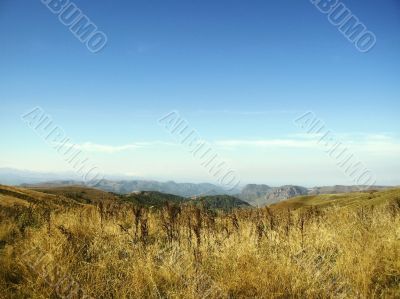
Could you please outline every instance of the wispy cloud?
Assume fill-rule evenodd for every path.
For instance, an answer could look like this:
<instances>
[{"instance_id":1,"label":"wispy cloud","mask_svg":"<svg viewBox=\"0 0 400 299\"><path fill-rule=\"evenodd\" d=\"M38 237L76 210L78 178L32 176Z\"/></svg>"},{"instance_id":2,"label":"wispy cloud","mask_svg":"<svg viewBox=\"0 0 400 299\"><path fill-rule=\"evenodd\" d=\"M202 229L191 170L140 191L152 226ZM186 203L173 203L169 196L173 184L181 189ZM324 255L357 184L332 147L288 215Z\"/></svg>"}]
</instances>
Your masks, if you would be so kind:
<instances>
[{"instance_id":1,"label":"wispy cloud","mask_svg":"<svg viewBox=\"0 0 400 299\"><path fill-rule=\"evenodd\" d=\"M114 153L128 150L137 149L141 147L140 145L136 144L130 144L118 146L107 145L97 144L89 142L85 143L76 145L76 148L78 148L85 151L92 152L93 152Z\"/></svg>"},{"instance_id":2,"label":"wispy cloud","mask_svg":"<svg viewBox=\"0 0 400 299\"><path fill-rule=\"evenodd\" d=\"M247 140L241 140L238 139L234 140L219 140L214 143L219 146L232 147L246 146L255 147L279 147L300 148L306 148L315 147L315 143L311 140L306 140L284 139L269 139Z\"/></svg>"},{"instance_id":3,"label":"wispy cloud","mask_svg":"<svg viewBox=\"0 0 400 299\"><path fill-rule=\"evenodd\" d=\"M323 137L322 134L291 134L284 138L242 139L223 139L214 141L213 144L221 147L228 148L232 150L245 147L280 149L278 148L309 149L313 149L322 147L323 141L319 145L318 140ZM387 153L400 153L400 140L391 135L381 134L365 134L361 135L341 134L337 134L337 141L342 142L343 146L348 146L357 151L362 152L369 152L382 154ZM92 142L86 142L78 144L66 144L65 147L74 146L75 149L79 149L88 152L92 152L108 154L145 149L149 149L162 146L177 146L177 144L172 142L156 141L146 141L142 142L136 142L120 145L99 144Z\"/></svg>"},{"instance_id":4,"label":"wispy cloud","mask_svg":"<svg viewBox=\"0 0 400 299\"><path fill-rule=\"evenodd\" d=\"M386 154L391 153L400 154L400 140L390 136L384 135L380 135L374 134L376 135L371 135L367 137L361 141L355 141L351 143L351 146L355 145L361 151L373 152L380 155L384 156Z\"/></svg>"},{"instance_id":5,"label":"wispy cloud","mask_svg":"<svg viewBox=\"0 0 400 299\"><path fill-rule=\"evenodd\" d=\"M232 149L240 147L281 148L317 148L323 145L323 140L319 145L318 141L324 136L321 134L291 134L287 138L279 139L238 139L220 140L213 142L218 146L228 147ZM349 134L337 134L336 142L341 142L344 146L348 146L358 151L369 152L375 152L383 154L386 153L391 153L395 152L400 153L400 140L391 135L381 134L367 134L359 135L356 137Z\"/></svg>"},{"instance_id":6,"label":"wispy cloud","mask_svg":"<svg viewBox=\"0 0 400 299\"><path fill-rule=\"evenodd\" d=\"M132 150L142 149L142 148L160 145L172 146L176 144L160 141L154 141L152 142L138 142L122 145L108 145L100 144L89 142L78 144L73 144L71 143L65 144L65 147L72 147L72 146L76 149L82 150L87 152L110 153L108 154ZM60 143L55 143L56 146Z\"/></svg>"}]
</instances>

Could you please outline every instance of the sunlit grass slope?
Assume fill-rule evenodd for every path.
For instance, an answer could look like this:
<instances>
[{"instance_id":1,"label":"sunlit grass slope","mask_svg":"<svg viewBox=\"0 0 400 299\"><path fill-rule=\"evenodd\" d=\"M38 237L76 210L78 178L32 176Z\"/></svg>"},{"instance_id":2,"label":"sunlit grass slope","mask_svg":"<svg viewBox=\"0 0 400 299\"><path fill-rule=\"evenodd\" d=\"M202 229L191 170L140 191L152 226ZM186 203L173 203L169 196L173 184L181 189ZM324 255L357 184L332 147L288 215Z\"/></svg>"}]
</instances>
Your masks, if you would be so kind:
<instances>
[{"instance_id":1,"label":"sunlit grass slope","mask_svg":"<svg viewBox=\"0 0 400 299\"><path fill-rule=\"evenodd\" d=\"M120 200L89 201L84 203L59 193L52 194L24 189L0 186L0 298L400 298L400 189L371 193L357 193L296 198L272 207L237 209L228 213L199 206L169 203L158 209Z\"/></svg>"}]
</instances>

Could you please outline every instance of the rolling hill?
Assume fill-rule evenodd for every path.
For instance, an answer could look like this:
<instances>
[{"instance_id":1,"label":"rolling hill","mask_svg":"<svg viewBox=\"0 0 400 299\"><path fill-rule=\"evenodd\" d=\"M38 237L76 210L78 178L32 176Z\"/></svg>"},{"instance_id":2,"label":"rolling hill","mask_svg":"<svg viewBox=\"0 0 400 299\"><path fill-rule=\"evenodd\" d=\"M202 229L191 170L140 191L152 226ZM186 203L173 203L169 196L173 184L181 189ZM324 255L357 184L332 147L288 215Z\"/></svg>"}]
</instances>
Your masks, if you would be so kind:
<instances>
[{"instance_id":1,"label":"rolling hill","mask_svg":"<svg viewBox=\"0 0 400 299\"><path fill-rule=\"evenodd\" d=\"M240 208L247 208L251 207L251 205L245 201L239 199L235 197L227 195L216 195L214 196L206 196L190 200L188 203L193 204L197 206L202 206L208 209L215 210L222 210L227 212L233 210L231 209Z\"/></svg>"},{"instance_id":2,"label":"rolling hill","mask_svg":"<svg viewBox=\"0 0 400 299\"><path fill-rule=\"evenodd\" d=\"M167 202L170 203L179 205L188 201L189 200L183 197L171 194L167 194L155 191L141 191L137 192L134 192L130 194L125 195L121 195L120 198L123 201L139 205L145 206L160 207L164 206Z\"/></svg>"},{"instance_id":3,"label":"rolling hill","mask_svg":"<svg viewBox=\"0 0 400 299\"><path fill-rule=\"evenodd\" d=\"M358 192L354 192L339 194L325 194L301 196L270 205L271 208L276 209L288 209L293 210L310 207L328 208L329 207L352 207L373 206L387 203L391 201L398 202L400 207L400 189L389 189L387 190L379 191L373 190Z\"/></svg>"},{"instance_id":4,"label":"rolling hill","mask_svg":"<svg viewBox=\"0 0 400 299\"><path fill-rule=\"evenodd\" d=\"M117 194L83 186L73 186L51 187L51 185L46 185L46 187L35 187L25 188L0 185L0 206L6 207L21 206L27 207L32 204L40 206L54 208L58 207L84 205L97 205L102 202L107 202L115 204L130 204L142 206L159 208L164 206L167 202L171 204L180 205L184 204L188 205L203 206L209 209L218 209L226 211L230 211L234 208L249 207L250 205L246 202L234 197L226 195L207 196L192 198L187 198L171 194L163 193L155 191L141 191L128 194Z\"/></svg>"},{"instance_id":5,"label":"rolling hill","mask_svg":"<svg viewBox=\"0 0 400 299\"><path fill-rule=\"evenodd\" d=\"M79 204L79 202L73 199L64 196L59 194L55 194L47 193L29 189L9 186L0 185L0 206L6 207L19 206L28 206L32 204L51 208L59 206L71 206Z\"/></svg>"},{"instance_id":6,"label":"rolling hill","mask_svg":"<svg viewBox=\"0 0 400 299\"><path fill-rule=\"evenodd\" d=\"M90 188L83 186L77 186L71 185L73 186L50 187L52 186L42 187L32 187L28 189L48 194L51 194L65 197L74 201L81 203L92 204L96 204L102 201L107 200L112 200L114 201L119 199L118 195L108 192L103 191L98 189Z\"/></svg>"},{"instance_id":7,"label":"rolling hill","mask_svg":"<svg viewBox=\"0 0 400 299\"><path fill-rule=\"evenodd\" d=\"M245 186L237 197L248 202L249 203L254 206L263 206L287 200L288 199L300 196L309 195L332 194L355 192L362 190L385 190L394 187L384 186L372 186L370 187L353 185L351 186L345 186L341 185L307 188L300 186L288 185L277 187L271 187L267 185L259 184L261 185L254 184L250 184Z\"/></svg>"},{"instance_id":8,"label":"rolling hill","mask_svg":"<svg viewBox=\"0 0 400 299\"><path fill-rule=\"evenodd\" d=\"M118 194L81 186L47 187L24 188L0 185L0 207L27 207L31 205L36 205L51 208L85 205L97 205L101 202L126 203L151 207L163 207L167 202L178 205L188 205L202 206L209 209L218 209L226 211L230 211L235 208L247 208L252 206L249 203L239 198L227 195L221 195L203 196L191 198L187 198L175 195L153 191L147 191L135 192L128 194ZM322 208L334 206L344 207L368 205L376 205L394 200L400 200L400 189L394 188L380 191L373 190L335 194L302 195L278 202L273 203L268 206L274 209L290 209L292 210L314 206Z\"/></svg>"}]
</instances>

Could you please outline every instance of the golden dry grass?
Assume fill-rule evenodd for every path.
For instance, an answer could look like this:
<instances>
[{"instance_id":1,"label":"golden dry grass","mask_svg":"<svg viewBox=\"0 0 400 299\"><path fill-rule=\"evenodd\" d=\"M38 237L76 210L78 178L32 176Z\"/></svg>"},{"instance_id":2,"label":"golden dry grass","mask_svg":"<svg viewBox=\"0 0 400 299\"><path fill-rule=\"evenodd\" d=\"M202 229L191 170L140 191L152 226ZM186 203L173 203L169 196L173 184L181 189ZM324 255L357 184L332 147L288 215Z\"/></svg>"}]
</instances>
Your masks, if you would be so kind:
<instances>
[{"instance_id":1,"label":"golden dry grass","mask_svg":"<svg viewBox=\"0 0 400 299\"><path fill-rule=\"evenodd\" d=\"M374 205L352 206L328 206L323 209L311 207L294 210L268 208L240 210L227 214L217 214L194 207L167 206L161 210L141 208L126 204L79 205L57 210L37 205L15 208L1 207L0 222L0 283L0 297L11 298L241 298L400 298L400 200L392 198Z\"/></svg>"}]
</instances>

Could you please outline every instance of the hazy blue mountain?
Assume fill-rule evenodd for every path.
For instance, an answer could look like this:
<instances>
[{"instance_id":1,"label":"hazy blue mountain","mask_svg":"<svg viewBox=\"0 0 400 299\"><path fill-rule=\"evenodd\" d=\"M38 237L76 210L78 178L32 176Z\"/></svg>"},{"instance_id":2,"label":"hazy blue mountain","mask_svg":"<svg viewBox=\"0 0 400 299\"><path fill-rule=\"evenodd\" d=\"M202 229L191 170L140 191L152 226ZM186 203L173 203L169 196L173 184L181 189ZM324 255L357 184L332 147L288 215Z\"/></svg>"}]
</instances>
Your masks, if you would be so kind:
<instances>
[{"instance_id":1,"label":"hazy blue mountain","mask_svg":"<svg viewBox=\"0 0 400 299\"><path fill-rule=\"evenodd\" d=\"M9 168L0 168L0 184L9 185L32 184L42 183L42 182L58 180L79 180L79 178L76 174L67 172L61 173L42 172L38 172L26 170L21 170Z\"/></svg>"},{"instance_id":2,"label":"hazy blue mountain","mask_svg":"<svg viewBox=\"0 0 400 299\"><path fill-rule=\"evenodd\" d=\"M247 202L252 203L252 205L255 200L256 199L261 198L271 191L272 187L262 184L247 184L242 190L239 196L238 197L243 200Z\"/></svg>"},{"instance_id":3,"label":"hazy blue mountain","mask_svg":"<svg viewBox=\"0 0 400 299\"><path fill-rule=\"evenodd\" d=\"M226 191L223 187L208 183L177 183L173 181L161 182L152 180L132 179L127 177L115 175L108 175L106 179L101 180L96 187L101 190L123 194L127 194L140 191L154 191L186 197L225 194L234 194L240 192L240 190ZM0 168L0 184L9 185L17 185L35 187L53 187L62 186L85 185L75 173L46 173L36 172L6 168Z\"/></svg>"},{"instance_id":4,"label":"hazy blue mountain","mask_svg":"<svg viewBox=\"0 0 400 299\"><path fill-rule=\"evenodd\" d=\"M133 192L144 191L155 191L179 196L188 197L209 195L228 194L236 193L238 191L228 192L224 188L208 183L201 183L197 184L193 183L177 183L172 181L164 182L140 180L124 181L126 180L118 181L107 180L103 180L95 187L106 191L124 194L128 194Z\"/></svg>"},{"instance_id":5,"label":"hazy blue mountain","mask_svg":"<svg viewBox=\"0 0 400 299\"><path fill-rule=\"evenodd\" d=\"M262 206L274 203L293 197L308 194L308 189L304 187L288 185L279 187L272 187L265 185L249 184L244 187L238 197L254 206Z\"/></svg>"}]
</instances>

